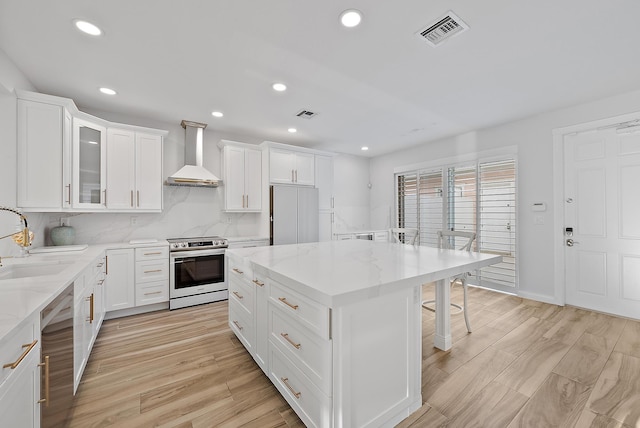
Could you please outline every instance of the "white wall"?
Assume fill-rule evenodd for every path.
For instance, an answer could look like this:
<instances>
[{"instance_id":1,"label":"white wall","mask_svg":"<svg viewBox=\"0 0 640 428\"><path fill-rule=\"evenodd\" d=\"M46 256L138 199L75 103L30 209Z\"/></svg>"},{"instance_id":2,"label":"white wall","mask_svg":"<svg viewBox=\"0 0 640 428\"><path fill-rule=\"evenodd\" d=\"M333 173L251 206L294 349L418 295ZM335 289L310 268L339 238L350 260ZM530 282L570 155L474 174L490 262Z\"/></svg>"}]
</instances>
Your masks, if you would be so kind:
<instances>
[{"instance_id":1,"label":"white wall","mask_svg":"<svg viewBox=\"0 0 640 428\"><path fill-rule=\"evenodd\" d=\"M544 114L514 122L429 143L410 149L371 159L371 227L376 228L390 228L394 219L394 168L402 166L502 148L516 145L518 152L518 238L520 295L544 301L554 302L554 238L563 231L554 231L553 168L553 129L633 112L640 111L640 91L634 92ZM543 213L544 225L533 225L534 214L530 207L535 202L546 202L548 209Z\"/></svg>"}]
</instances>

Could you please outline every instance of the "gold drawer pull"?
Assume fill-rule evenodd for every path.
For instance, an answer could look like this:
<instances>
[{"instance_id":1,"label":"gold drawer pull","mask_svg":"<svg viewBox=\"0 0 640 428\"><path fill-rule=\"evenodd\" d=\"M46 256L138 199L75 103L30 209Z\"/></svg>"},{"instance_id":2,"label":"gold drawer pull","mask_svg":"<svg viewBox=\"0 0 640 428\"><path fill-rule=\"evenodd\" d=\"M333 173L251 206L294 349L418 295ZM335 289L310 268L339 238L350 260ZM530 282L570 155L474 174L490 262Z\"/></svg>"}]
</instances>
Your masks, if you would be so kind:
<instances>
[{"instance_id":1,"label":"gold drawer pull","mask_svg":"<svg viewBox=\"0 0 640 428\"><path fill-rule=\"evenodd\" d=\"M233 268L233 271L241 275L243 274L243 271L242 271L237 268Z\"/></svg>"},{"instance_id":2,"label":"gold drawer pull","mask_svg":"<svg viewBox=\"0 0 640 428\"><path fill-rule=\"evenodd\" d=\"M280 297L279 300L285 304L290 307L294 310L297 310L299 306L297 305L293 305L287 301L285 297Z\"/></svg>"},{"instance_id":3,"label":"gold drawer pull","mask_svg":"<svg viewBox=\"0 0 640 428\"><path fill-rule=\"evenodd\" d=\"M264 285L264 282L259 281L258 279L254 279L253 281L252 279L252 282L261 287L265 286Z\"/></svg>"},{"instance_id":4,"label":"gold drawer pull","mask_svg":"<svg viewBox=\"0 0 640 428\"><path fill-rule=\"evenodd\" d=\"M243 296L237 292L235 291L231 292L239 299L243 299Z\"/></svg>"},{"instance_id":5,"label":"gold drawer pull","mask_svg":"<svg viewBox=\"0 0 640 428\"><path fill-rule=\"evenodd\" d=\"M288 333L281 333L281 336L294 347L297 349L300 349L301 345L300 343L297 344L290 339Z\"/></svg>"},{"instance_id":6,"label":"gold drawer pull","mask_svg":"<svg viewBox=\"0 0 640 428\"><path fill-rule=\"evenodd\" d=\"M16 369L18 366L26 356L37 343L37 340L35 340L31 343L22 345L22 348L26 348L26 349L15 362L11 363L8 363L3 365L3 369L6 368Z\"/></svg>"},{"instance_id":7,"label":"gold drawer pull","mask_svg":"<svg viewBox=\"0 0 640 428\"><path fill-rule=\"evenodd\" d=\"M160 255L163 253L161 252L152 252L148 253L146 253L142 254L145 256L156 255Z\"/></svg>"},{"instance_id":8,"label":"gold drawer pull","mask_svg":"<svg viewBox=\"0 0 640 428\"><path fill-rule=\"evenodd\" d=\"M160 294L163 292L161 291L156 291L154 292L144 293L145 296Z\"/></svg>"},{"instance_id":9,"label":"gold drawer pull","mask_svg":"<svg viewBox=\"0 0 640 428\"><path fill-rule=\"evenodd\" d=\"M233 321L233 322L240 331L244 330L243 329L243 328L237 321Z\"/></svg>"},{"instance_id":10,"label":"gold drawer pull","mask_svg":"<svg viewBox=\"0 0 640 428\"><path fill-rule=\"evenodd\" d=\"M281 377L282 382L285 384L285 385L291 392L295 397L297 399L299 399L301 395L301 392L296 392L291 386L288 382L288 378L285 378Z\"/></svg>"},{"instance_id":11,"label":"gold drawer pull","mask_svg":"<svg viewBox=\"0 0 640 428\"><path fill-rule=\"evenodd\" d=\"M50 357L45 355L44 359L44 363L39 363L38 366L40 367L44 367L44 380L45 398L38 400L37 403L45 403L45 407L49 407L50 385L50 371L49 366L50 368L49 361Z\"/></svg>"},{"instance_id":12,"label":"gold drawer pull","mask_svg":"<svg viewBox=\"0 0 640 428\"><path fill-rule=\"evenodd\" d=\"M152 270L144 271L145 274L149 273L153 273L162 272L162 269L154 269L156 270Z\"/></svg>"}]
</instances>

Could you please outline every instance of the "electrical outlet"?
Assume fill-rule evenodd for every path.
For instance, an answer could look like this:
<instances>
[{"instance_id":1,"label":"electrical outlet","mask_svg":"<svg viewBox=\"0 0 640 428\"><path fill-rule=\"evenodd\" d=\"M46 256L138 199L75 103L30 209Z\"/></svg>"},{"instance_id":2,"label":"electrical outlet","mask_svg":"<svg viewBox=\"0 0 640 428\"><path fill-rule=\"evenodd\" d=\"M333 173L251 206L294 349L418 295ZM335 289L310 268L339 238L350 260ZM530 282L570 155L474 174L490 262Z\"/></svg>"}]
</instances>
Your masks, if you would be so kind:
<instances>
[{"instance_id":1,"label":"electrical outlet","mask_svg":"<svg viewBox=\"0 0 640 428\"><path fill-rule=\"evenodd\" d=\"M137 216L131 216L130 219L130 225L133 226L137 225L137 220L138 220Z\"/></svg>"}]
</instances>

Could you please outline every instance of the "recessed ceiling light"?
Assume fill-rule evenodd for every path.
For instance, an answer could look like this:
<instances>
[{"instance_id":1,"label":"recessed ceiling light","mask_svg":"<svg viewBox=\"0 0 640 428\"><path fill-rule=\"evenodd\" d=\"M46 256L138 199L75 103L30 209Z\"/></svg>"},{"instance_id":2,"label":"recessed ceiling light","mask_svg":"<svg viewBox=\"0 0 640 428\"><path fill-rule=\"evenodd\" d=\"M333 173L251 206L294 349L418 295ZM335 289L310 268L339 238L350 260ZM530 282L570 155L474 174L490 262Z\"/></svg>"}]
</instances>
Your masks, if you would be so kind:
<instances>
[{"instance_id":1,"label":"recessed ceiling light","mask_svg":"<svg viewBox=\"0 0 640 428\"><path fill-rule=\"evenodd\" d=\"M297 131L297 129L295 128L288 128L288 132L291 133L296 133Z\"/></svg>"},{"instance_id":2,"label":"recessed ceiling light","mask_svg":"<svg viewBox=\"0 0 640 428\"><path fill-rule=\"evenodd\" d=\"M362 15L360 11L353 9L349 9L342 12L340 16L340 21L342 25L348 28L356 27L361 23Z\"/></svg>"},{"instance_id":3,"label":"recessed ceiling light","mask_svg":"<svg viewBox=\"0 0 640 428\"><path fill-rule=\"evenodd\" d=\"M216 111L215 111L211 113L212 115L213 116L219 118L224 116L222 112Z\"/></svg>"},{"instance_id":4,"label":"recessed ceiling light","mask_svg":"<svg viewBox=\"0 0 640 428\"><path fill-rule=\"evenodd\" d=\"M87 34L94 36L98 36L102 34L102 30L95 25L89 22L81 20L76 20L75 22L75 26L81 31Z\"/></svg>"},{"instance_id":5,"label":"recessed ceiling light","mask_svg":"<svg viewBox=\"0 0 640 428\"><path fill-rule=\"evenodd\" d=\"M116 91L112 89L104 87L100 87L102 88L99 88L99 91L104 94L111 95L115 95L116 93Z\"/></svg>"},{"instance_id":6,"label":"recessed ceiling light","mask_svg":"<svg viewBox=\"0 0 640 428\"><path fill-rule=\"evenodd\" d=\"M364 151L368 151L370 149L366 146L364 146L360 148L362 149L360 150Z\"/></svg>"},{"instance_id":7,"label":"recessed ceiling light","mask_svg":"<svg viewBox=\"0 0 640 428\"><path fill-rule=\"evenodd\" d=\"M286 90L287 88L287 86L285 84L281 83L274 83L272 86L272 87L275 91L282 92Z\"/></svg>"}]
</instances>

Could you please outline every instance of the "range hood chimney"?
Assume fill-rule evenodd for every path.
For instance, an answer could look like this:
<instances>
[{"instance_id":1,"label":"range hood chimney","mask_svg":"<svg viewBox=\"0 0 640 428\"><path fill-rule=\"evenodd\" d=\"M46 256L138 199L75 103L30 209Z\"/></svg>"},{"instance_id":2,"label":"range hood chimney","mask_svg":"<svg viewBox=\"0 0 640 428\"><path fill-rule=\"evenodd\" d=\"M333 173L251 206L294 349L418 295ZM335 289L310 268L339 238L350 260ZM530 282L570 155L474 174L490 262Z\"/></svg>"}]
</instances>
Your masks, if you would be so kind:
<instances>
[{"instance_id":1,"label":"range hood chimney","mask_svg":"<svg viewBox=\"0 0 640 428\"><path fill-rule=\"evenodd\" d=\"M166 182L167 185L199 187L217 187L221 180L203 167L203 140L204 130L208 124L182 120L181 125L185 130L185 166L169 177Z\"/></svg>"}]
</instances>

